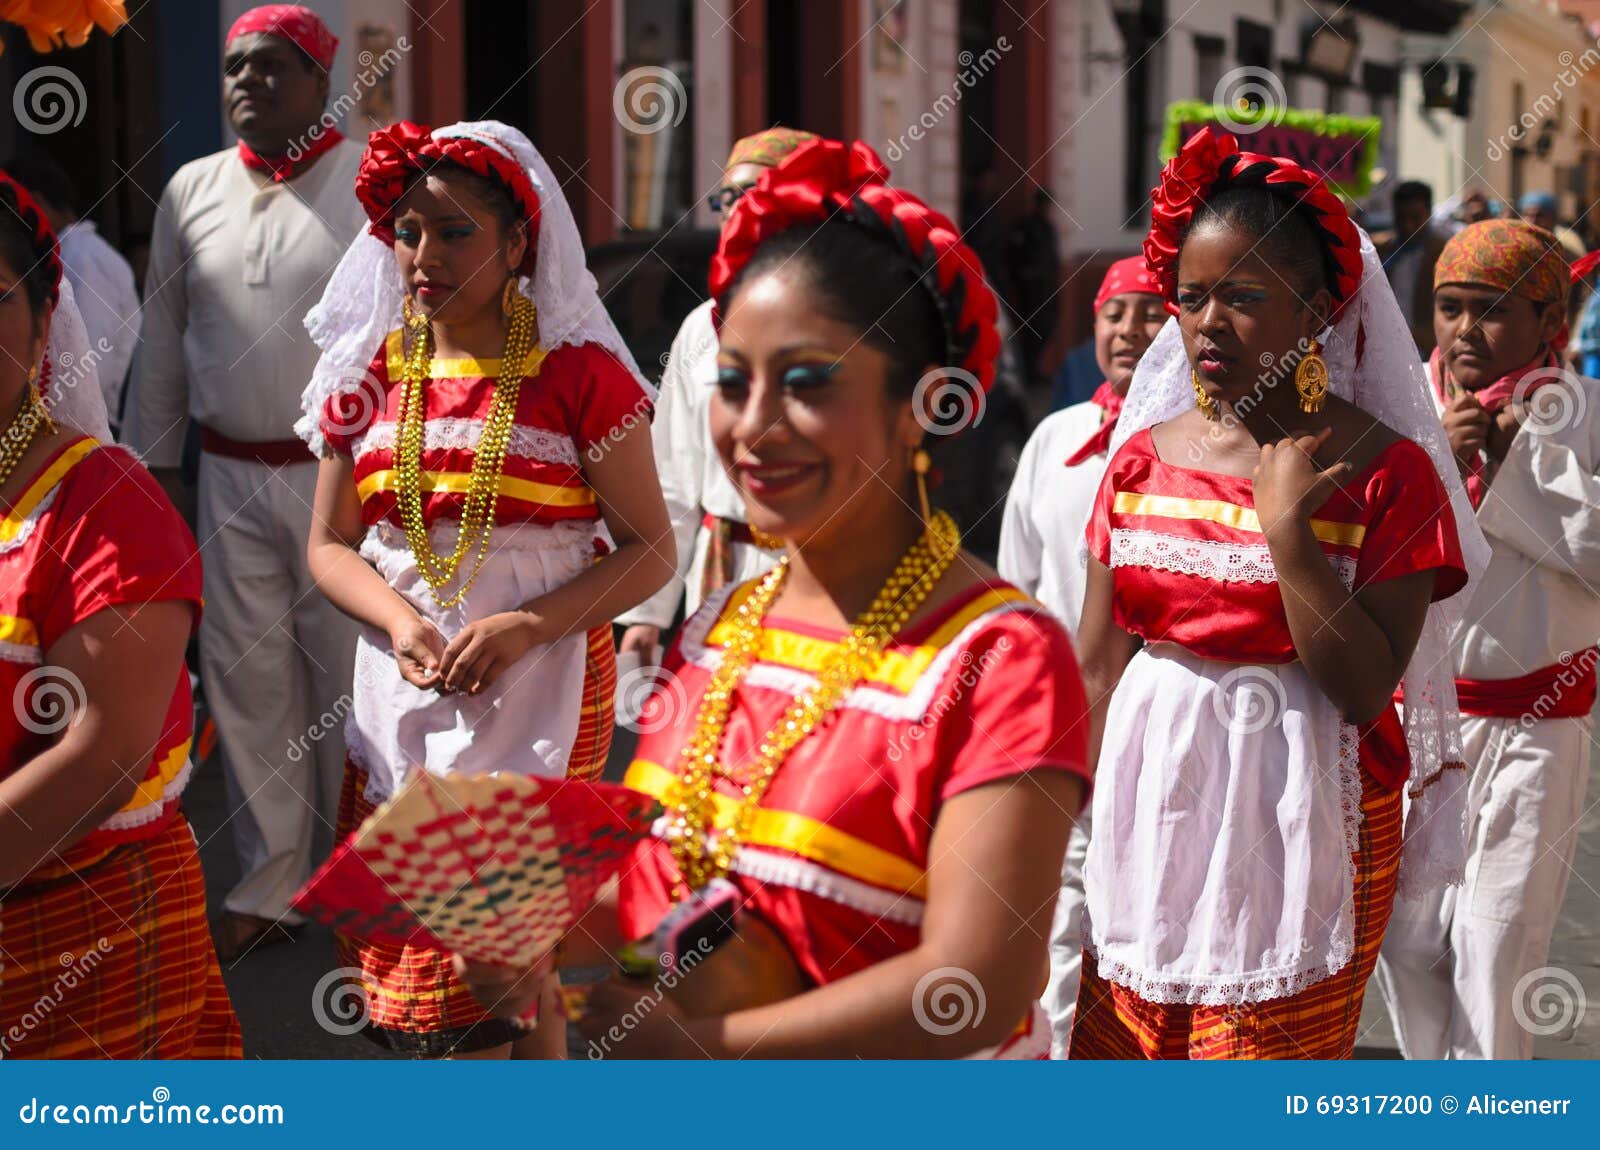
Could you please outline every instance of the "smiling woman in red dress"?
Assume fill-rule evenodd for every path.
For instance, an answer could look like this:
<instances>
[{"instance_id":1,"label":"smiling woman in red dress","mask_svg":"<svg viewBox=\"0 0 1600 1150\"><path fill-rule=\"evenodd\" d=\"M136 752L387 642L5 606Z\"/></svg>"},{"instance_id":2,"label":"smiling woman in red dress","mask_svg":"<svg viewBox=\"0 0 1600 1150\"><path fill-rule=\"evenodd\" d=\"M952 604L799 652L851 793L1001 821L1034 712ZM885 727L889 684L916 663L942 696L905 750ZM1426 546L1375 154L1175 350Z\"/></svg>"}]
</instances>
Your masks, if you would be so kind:
<instances>
[{"instance_id":1,"label":"smiling woman in red dress","mask_svg":"<svg viewBox=\"0 0 1600 1150\"><path fill-rule=\"evenodd\" d=\"M999 348L994 295L951 222L910 193L887 185L887 170L866 145L814 140L767 172L734 208L711 273L721 341L709 419L712 438L756 530L783 540L786 555L769 575L713 594L687 625L663 667L675 680L647 703L629 785L661 799L667 813L609 901L569 935L568 961L597 939L676 962L668 1000L657 1003L656 980L602 983L578 1024L596 1051L623 1057L1043 1057L1050 1034L1037 1000L1047 971L1046 943L1066 840L1085 789L1083 695L1067 634L1054 617L961 547L955 523L923 500L928 433L978 409ZM476 993L497 1011L521 1005L517 972L467 971ZM735 907L731 935L717 927L718 908Z\"/></svg>"},{"instance_id":2,"label":"smiling woman in red dress","mask_svg":"<svg viewBox=\"0 0 1600 1150\"><path fill-rule=\"evenodd\" d=\"M205 923L205 895L194 836L177 803L190 772L192 705L183 655L200 610L200 565L193 538L159 487L136 458L83 432L109 437L81 321L61 280L55 237L27 194L0 172L0 418L8 421L0 440L0 680L6 703L0 711L0 1052L9 1057L238 1058L241 1038Z\"/></svg>"}]
</instances>

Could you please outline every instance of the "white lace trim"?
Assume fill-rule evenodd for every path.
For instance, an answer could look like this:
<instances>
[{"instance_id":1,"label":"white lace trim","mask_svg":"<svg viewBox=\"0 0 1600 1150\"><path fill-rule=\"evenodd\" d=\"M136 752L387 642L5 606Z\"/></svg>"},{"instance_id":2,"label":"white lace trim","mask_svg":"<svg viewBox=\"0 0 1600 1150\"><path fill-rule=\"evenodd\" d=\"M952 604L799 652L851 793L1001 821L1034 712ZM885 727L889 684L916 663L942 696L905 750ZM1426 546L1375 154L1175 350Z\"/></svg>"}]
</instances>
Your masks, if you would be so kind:
<instances>
[{"instance_id":1,"label":"white lace trim","mask_svg":"<svg viewBox=\"0 0 1600 1150\"><path fill-rule=\"evenodd\" d=\"M577 447L566 434L518 424L513 426L507 453L510 457L525 458L557 465L582 466ZM484 420L464 418L439 418L426 420L424 432L424 450L464 450L475 451L484 434ZM390 420L376 423L355 442L353 455L358 458L365 453L394 449L398 425Z\"/></svg>"},{"instance_id":2,"label":"white lace trim","mask_svg":"<svg viewBox=\"0 0 1600 1150\"><path fill-rule=\"evenodd\" d=\"M824 867L812 861L746 846L735 855L734 870L759 882L777 884L821 897L873 917L915 926L922 923L925 903L913 896L886 891Z\"/></svg>"},{"instance_id":3,"label":"white lace trim","mask_svg":"<svg viewBox=\"0 0 1600 1150\"><path fill-rule=\"evenodd\" d=\"M35 530L42 515L52 505L61 485L58 481L21 522L15 534L11 539L0 543L0 554L6 554L22 546Z\"/></svg>"},{"instance_id":4,"label":"white lace trim","mask_svg":"<svg viewBox=\"0 0 1600 1150\"><path fill-rule=\"evenodd\" d=\"M528 522L496 525L490 543L490 556L502 551L549 552L585 558L592 553L597 524L584 520L571 520L546 524ZM411 564L412 556L409 541L404 530L386 519L370 526L360 548L361 556L376 565L392 560ZM430 546L438 553L447 552L454 547L459 527L458 519L443 519L430 525L428 531Z\"/></svg>"},{"instance_id":5,"label":"white lace trim","mask_svg":"<svg viewBox=\"0 0 1600 1150\"><path fill-rule=\"evenodd\" d=\"M193 758L186 760L179 772L164 785L160 799L132 810L115 812L100 824L100 830L119 831L143 826L158 820L164 814L167 804L176 799L187 786L193 770Z\"/></svg>"},{"instance_id":6,"label":"white lace trim","mask_svg":"<svg viewBox=\"0 0 1600 1150\"><path fill-rule=\"evenodd\" d=\"M0 660L31 666L42 665L42 651L39 647L8 642L0 642Z\"/></svg>"},{"instance_id":7,"label":"white lace trim","mask_svg":"<svg viewBox=\"0 0 1600 1150\"><path fill-rule=\"evenodd\" d=\"M1136 567L1196 576L1218 582L1267 584L1278 582L1268 543L1244 544L1199 539L1143 529L1114 528L1110 535L1110 567ZM1338 554L1326 556L1347 590L1353 588L1358 562L1356 557Z\"/></svg>"},{"instance_id":8,"label":"white lace trim","mask_svg":"<svg viewBox=\"0 0 1600 1150\"><path fill-rule=\"evenodd\" d=\"M1162 977L1158 974L1135 969L1123 963L1102 959L1091 939L1085 936L1083 950L1095 959L1099 975L1152 1003L1209 1006L1230 1006L1254 1004L1293 996L1336 974L1353 960L1353 940L1335 936L1333 949L1326 959L1284 970L1257 972L1247 976L1234 975L1190 976L1180 979Z\"/></svg>"}]
</instances>

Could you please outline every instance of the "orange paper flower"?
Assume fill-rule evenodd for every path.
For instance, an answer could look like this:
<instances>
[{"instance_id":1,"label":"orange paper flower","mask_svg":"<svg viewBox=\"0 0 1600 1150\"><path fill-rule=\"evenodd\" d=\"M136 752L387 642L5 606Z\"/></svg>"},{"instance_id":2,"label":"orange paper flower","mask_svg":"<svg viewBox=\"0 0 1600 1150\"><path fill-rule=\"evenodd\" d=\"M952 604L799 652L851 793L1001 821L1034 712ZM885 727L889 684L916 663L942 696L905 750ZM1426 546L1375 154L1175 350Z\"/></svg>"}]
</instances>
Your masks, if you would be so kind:
<instances>
[{"instance_id":1,"label":"orange paper flower","mask_svg":"<svg viewBox=\"0 0 1600 1150\"><path fill-rule=\"evenodd\" d=\"M0 0L0 19L24 28L34 51L42 53L63 47L79 47L85 43L91 31L96 27L109 34L115 32L128 21L124 0Z\"/></svg>"}]
</instances>

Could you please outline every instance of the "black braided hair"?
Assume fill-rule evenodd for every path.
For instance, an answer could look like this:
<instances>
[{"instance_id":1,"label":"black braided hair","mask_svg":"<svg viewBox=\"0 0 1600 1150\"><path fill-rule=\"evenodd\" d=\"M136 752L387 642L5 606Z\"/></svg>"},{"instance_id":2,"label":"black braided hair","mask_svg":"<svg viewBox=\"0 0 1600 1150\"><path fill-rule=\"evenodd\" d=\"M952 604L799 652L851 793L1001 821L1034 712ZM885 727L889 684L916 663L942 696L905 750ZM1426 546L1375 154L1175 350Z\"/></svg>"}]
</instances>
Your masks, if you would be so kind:
<instances>
[{"instance_id":1,"label":"black braided hair","mask_svg":"<svg viewBox=\"0 0 1600 1150\"><path fill-rule=\"evenodd\" d=\"M1269 163L1259 163L1235 170L1236 158L1228 158L1221 169L1227 185L1202 202L1183 231L1182 242L1201 227L1221 224L1242 230L1256 242L1255 251L1269 264L1286 269L1303 297L1308 297L1336 282L1338 269L1328 242L1314 212L1295 199L1295 189L1288 185L1266 185L1265 178L1277 169Z\"/></svg>"},{"instance_id":2,"label":"black braided hair","mask_svg":"<svg viewBox=\"0 0 1600 1150\"><path fill-rule=\"evenodd\" d=\"M18 197L15 185L6 177L0 180L0 256L9 272L21 279L31 311L37 316L52 307L56 300L61 267L53 244L47 242L48 225L32 205L24 206Z\"/></svg>"},{"instance_id":3,"label":"black braided hair","mask_svg":"<svg viewBox=\"0 0 1600 1150\"><path fill-rule=\"evenodd\" d=\"M887 225L872 211L862 211L855 220L838 213L821 222L789 228L765 241L733 279L725 296L731 301L751 278L784 266L802 273L821 313L860 330L865 343L884 353L891 360L890 390L900 397L910 397L928 364L961 364L965 352L953 359L945 316L953 305L939 290L926 290L933 273L911 255L902 232L897 243L894 224Z\"/></svg>"}]
</instances>

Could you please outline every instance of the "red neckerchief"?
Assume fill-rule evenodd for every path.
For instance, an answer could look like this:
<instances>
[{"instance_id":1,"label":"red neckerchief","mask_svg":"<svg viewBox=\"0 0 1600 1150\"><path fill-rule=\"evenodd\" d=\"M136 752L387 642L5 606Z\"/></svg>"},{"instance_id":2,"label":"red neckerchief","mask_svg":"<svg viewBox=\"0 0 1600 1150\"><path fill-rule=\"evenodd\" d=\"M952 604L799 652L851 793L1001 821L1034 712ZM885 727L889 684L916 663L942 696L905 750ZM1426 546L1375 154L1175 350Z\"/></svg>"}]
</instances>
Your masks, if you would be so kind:
<instances>
[{"instance_id":1,"label":"red neckerchief","mask_svg":"<svg viewBox=\"0 0 1600 1150\"><path fill-rule=\"evenodd\" d=\"M337 129L330 129L302 150L292 159L287 156L277 157L263 156L253 150L242 139L238 143L238 154L242 163L250 170L270 174L275 182L286 182L294 179L305 171L323 154L330 150L345 138Z\"/></svg>"},{"instance_id":2,"label":"red neckerchief","mask_svg":"<svg viewBox=\"0 0 1600 1150\"><path fill-rule=\"evenodd\" d=\"M1105 409L1102 424L1081 447L1076 450L1066 461L1065 466L1076 466L1095 456L1108 453L1110 445L1125 398L1115 392L1111 382L1102 382L1089 401Z\"/></svg>"},{"instance_id":3,"label":"red neckerchief","mask_svg":"<svg viewBox=\"0 0 1600 1150\"><path fill-rule=\"evenodd\" d=\"M1560 366L1554 349L1546 348L1544 356L1497 379L1493 383L1470 393L1492 417L1497 414L1510 403L1523 381L1532 374ZM1441 404L1446 404L1464 392L1452 379L1446 379L1438 347L1431 352L1429 363L1429 379ZM1469 500L1475 509L1480 506L1489 486L1483 478L1484 462L1481 454L1469 463L1465 484ZM1553 374L1537 382L1522 395L1523 400L1541 388L1558 381L1558 377Z\"/></svg>"}]
</instances>

